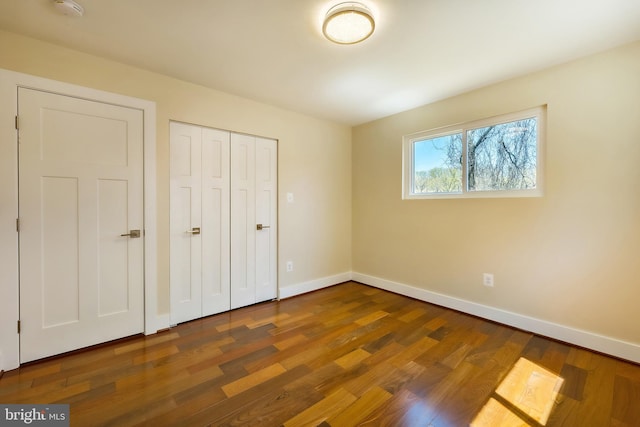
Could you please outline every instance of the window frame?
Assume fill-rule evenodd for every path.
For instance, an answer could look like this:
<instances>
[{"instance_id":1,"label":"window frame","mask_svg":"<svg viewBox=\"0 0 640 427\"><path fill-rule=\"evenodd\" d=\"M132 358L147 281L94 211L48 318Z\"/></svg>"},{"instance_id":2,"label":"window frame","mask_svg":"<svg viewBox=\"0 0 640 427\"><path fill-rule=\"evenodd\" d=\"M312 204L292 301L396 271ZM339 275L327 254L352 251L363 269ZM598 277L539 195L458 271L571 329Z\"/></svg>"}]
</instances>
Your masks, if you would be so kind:
<instances>
[{"instance_id":1,"label":"window frame","mask_svg":"<svg viewBox=\"0 0 640 427\"><path fill-rule=\"evenodd\" d=\"M417 199L448 199L471 198L507 198L540 197L544 196L544 162L546 123L546 105L482 119L418 132L403 136L402 152L402 199L408 200ZM536 188L516 190L468 190L467 151L467 132L473 129L502 124L534 117L537 121L536 162ZM415 172L414 151L414 143L429 139L450 135L462 133L462 191L453 193L413 193Z\"/></svg>"}]
</instances>

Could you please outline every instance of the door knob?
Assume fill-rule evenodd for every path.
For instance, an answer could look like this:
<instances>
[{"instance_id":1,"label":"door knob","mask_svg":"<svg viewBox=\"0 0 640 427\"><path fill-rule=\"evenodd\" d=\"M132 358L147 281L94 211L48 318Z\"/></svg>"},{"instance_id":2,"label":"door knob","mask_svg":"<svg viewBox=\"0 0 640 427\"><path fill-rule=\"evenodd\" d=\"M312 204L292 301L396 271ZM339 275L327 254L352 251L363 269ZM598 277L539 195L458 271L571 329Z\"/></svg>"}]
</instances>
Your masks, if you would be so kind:
<instances>
[{"instance_id":1,"label":"door knob","mask_svg":"<svg viewBox=\"0 0 640 427\"><path fill-rule=\"evenodd\" d=\"M185 231L188 233L190 233L196 235L200 234L201 230L200 231L200 227L194 227L190 230Z\"/></svg>"},{"instance_id":2,"label":"door knob","mask_svg":"<svg viewBox=\"0 0 640 427\"><path fill-rule=\"evenodd\" d=\"M257 224L256 227L257 230L262 230L266 228L270 228L270 226L261 224Z\"/></svg>"},{"instance_id":3,"label":"door knob","mask_svg":"<svg viewBox=\"0 0 640 427\"><path fill-rule=\"evenodd\" d=\"M141 230L130 230L130 232L126 234L122 234L119 236L124 237L139 238L141 234L140 231Z\"/></svg>"}]
</instances>

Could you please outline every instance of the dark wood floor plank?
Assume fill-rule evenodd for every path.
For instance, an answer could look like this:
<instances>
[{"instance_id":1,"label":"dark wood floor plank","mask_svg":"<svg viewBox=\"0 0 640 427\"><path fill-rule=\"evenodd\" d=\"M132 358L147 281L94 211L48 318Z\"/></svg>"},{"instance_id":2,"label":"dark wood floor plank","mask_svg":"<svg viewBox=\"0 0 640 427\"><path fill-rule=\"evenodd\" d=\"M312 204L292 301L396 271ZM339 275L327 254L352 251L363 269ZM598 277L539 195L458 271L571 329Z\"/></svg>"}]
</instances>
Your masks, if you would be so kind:
<instances>
[{"instance_id":1,"label":"dark wood floor plank","mask_svg":"<svg viewBox=\"0 0 640 427\"><path fill-rule=\"evenodd\" d=\"M282 399L288 396L284 390L284 386L296 378L310 372L309 368L305 366L300 366L285 372L267 381L258 383L253 387L245 390L211 406L187 418L184 425L224 425L224 420L238 416L238 414L251 411L255 402L264 399L271 401Z\"/></svg>"},{"instance_id":2,"label":"dark wood floor plank","mask_svg":"<svg viewBox=\"0 0 640 427\"><path fill-rule=\"evenodd\" d=\"M496 388L496 384L500 384L510 370L511 365L505 366L494 362L481 367L471 364L475 368L462 379L459 386L459 390L465 391L454 399L445 399L440 406L438 414L432 422L435 425L469 425L477 415L479 411L494 394Z\"/></svg>"},{"instance_id":3,"label":"dark wood floor plank","mask_svg":"<svg viewBox=\"0 0 640 427\"><path fill-rule=\"evenodd\" d=\"M564 379L564 383L561 392L564 395L578 401L582 401L583 399L585 385L588 375L588 371L565 363L560 372L560 376Z\"/></svg>"},{"instance_id":4,"label":"dark wood floor plank","mask_svg":"<svg viewBox=\"0 0 640 427\"><path fill-rule=\"evenodd\" d=\"M326 420L330 417L340 412L358 399L344 389L339 389L305 409L283 423L284 427L314 426L317 425L330 425Z\"/></svg>"},{"instance_id":5,"label":"dark wood floor plank","mask_svg":"<svg viewBox=\"0 0 640 427\"><path fill-rule=\"evenodd\" d=\"M511 371L524 359L533 369L514 385L516 391L536 393L540 371L564 381L556 397L540 397L542 403L548 403L552 409L545 427L599 426L640 427L640 366L416 300L352 282L345 283L285 300L263 303L182 324L150 337L138 336L24 366L0 377L0 402L5 403L70 403L73 426L296 426L461 426L494 427L507 420L537 425L516 403L498 393L503 383L514 380Z\"/></svg>"},{"instance_id":6,"label":"dark wood floor plank","mask_svg":"<svg viewBox=\"0 0 640 427\"><path fill-rule=\"evenodd\" d=\"M375 386L368 390L351 404L338 413L327 419L327 421L330 425L337 426L357 425L364 421L375 409L383 404L391 398L392 394L379 387Z\"/></svg>"},{"instance_id":7,"label":"dark wood floor plank","mask_svg":"<svg viewBox=\"0 0 640 427\"><path fill-rule=\"evenodd\" d=\"M613 403L613 410L612 417L618 421L628 424L636 423L640 424L640 382L635 382L628 378L621 376L616 376L614 384L614 394L616 398Z\"/></svg>"},{"instance_id":8,"label":"dark wood floor plank","mask_svg":"<svg viewBox=\"0 0 640 427\"><path fill-rule=\"evenodd\" d=\"M554 408L550 415L547 425L559 427L567 427L578 426L578 419L581 403L571 398L561 395L560 395Z\"/></svg>"},{"instance_id":9,"label":"dark wood floor plank","mask_svg":"<svg viewBox=\"0 0 640 427\"><path fill-rule=\"evenodd\" d=\"M360 426L365 427L399 427L428 426L433 417L427 403L419 397L413 394L408 389L402 389L392 395L394 396L385 402L373 411L361 422Z\"/></svg>"},{"instance_id":10,"label":"dark wood floor plank","mask_svg":"<svg viewBox=\"0 0 640 427\"><path fill-rule=\"evenodd\" d=\"M615 376L615 368L616 362L614 359L597 354L592 354L591 362L586 369L589 373L586 378L582 403L582 409L577 419L581 425L588 425L589 422L593 425L607 425L610 421L612 417Z\"/></svg>"}]
</instances>

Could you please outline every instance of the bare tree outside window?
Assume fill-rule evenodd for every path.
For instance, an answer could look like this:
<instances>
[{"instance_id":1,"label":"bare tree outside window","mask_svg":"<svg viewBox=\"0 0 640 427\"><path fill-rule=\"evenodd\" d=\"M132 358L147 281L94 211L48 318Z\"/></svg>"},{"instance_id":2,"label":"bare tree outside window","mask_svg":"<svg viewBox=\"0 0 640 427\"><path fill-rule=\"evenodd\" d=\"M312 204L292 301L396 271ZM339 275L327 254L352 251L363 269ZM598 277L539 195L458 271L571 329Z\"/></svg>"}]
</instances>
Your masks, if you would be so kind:
<instances>
[{"instance_id":1,"label":"bare tree outside window","mask_svg":"<svg viewBox=\"0 0 640 427\"><path fill-rule=\"evenodd\" d=\"M410 183L409 192L404 195L409 198L423 196L448 197L505 197L536 196L542 194L539 180L540 166L538 156L541 140L539 136L539 128L544 110L541 108L492 119L487 119L467 124L418 133L406 137L403 146L405 162L410 165L410 175L405 175L405 181ZM500 195L490 196L491 192L500 192Z\"/></svg>"},{"instance_id":2,"label":"bare tree outside window","mask_svg":"<svg viewBox=\"0 0 640 427\"><path fill-rule=\"evenodd\" d=\"M467 131L467 186L469 191L520 190L536 188L536 181L537 124L535 118L531 118L497 125L474 129Z\"/></svg>"}]
</instances>

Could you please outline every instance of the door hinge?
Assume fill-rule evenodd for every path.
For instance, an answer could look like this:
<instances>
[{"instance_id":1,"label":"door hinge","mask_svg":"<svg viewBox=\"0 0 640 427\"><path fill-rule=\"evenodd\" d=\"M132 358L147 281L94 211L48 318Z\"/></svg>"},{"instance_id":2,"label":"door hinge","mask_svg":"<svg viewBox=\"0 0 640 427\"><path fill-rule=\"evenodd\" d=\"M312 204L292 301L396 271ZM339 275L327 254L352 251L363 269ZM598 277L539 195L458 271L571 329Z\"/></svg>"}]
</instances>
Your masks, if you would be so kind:
<instances>
[{"instance_id":1,"label":"door hinge","mask_svg":"<svg viewBox=\"0 0 640 427\"><path fill-rule=\"evenodd\" d=\"M17 322L17 333L20 334L21 332L21 322L19 319Z\"/></svg>"},{"instance_id":2,"label":"door hinge","mask_svg":"<svg viewBox=\"0 0 640 427\"><path fill-rule=\"evenodd\" d=\"M20 230L20 221L18 217L16 220L16 231L19 232Z\"/></svg>"},{"instance_id":3,"label":"door hinge","mask_svg":"<svg viewBox=\"0 0 640 427\"><path fill-rule=\"evenodd\" d=\"M15 129L18 130L19 130L19 117L17 114L15 117Z\"/></svg>"}]
</instances>

